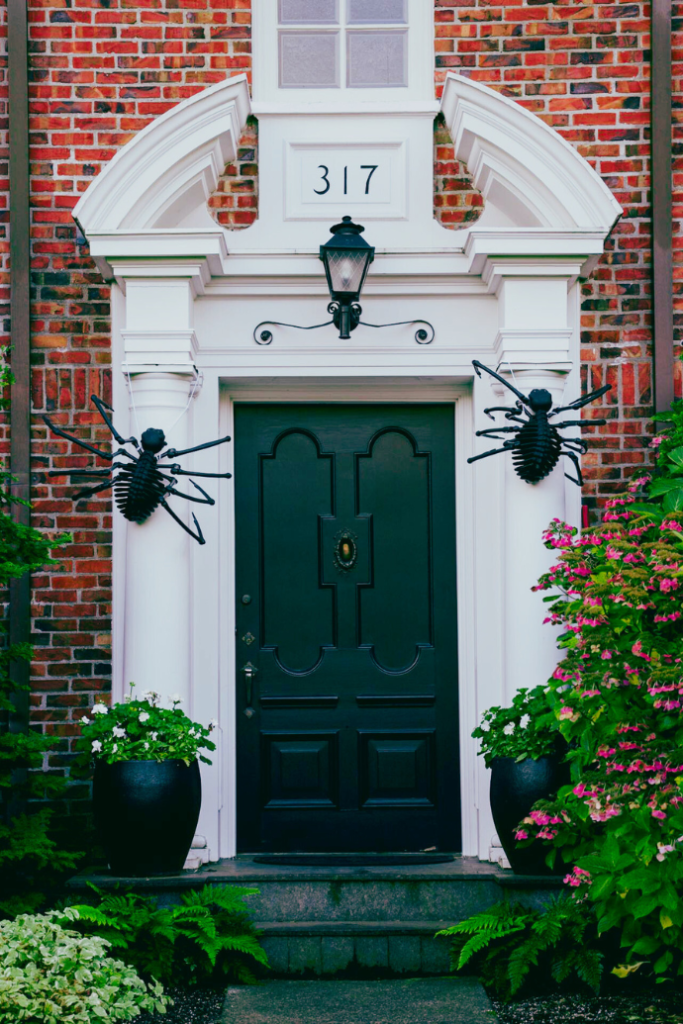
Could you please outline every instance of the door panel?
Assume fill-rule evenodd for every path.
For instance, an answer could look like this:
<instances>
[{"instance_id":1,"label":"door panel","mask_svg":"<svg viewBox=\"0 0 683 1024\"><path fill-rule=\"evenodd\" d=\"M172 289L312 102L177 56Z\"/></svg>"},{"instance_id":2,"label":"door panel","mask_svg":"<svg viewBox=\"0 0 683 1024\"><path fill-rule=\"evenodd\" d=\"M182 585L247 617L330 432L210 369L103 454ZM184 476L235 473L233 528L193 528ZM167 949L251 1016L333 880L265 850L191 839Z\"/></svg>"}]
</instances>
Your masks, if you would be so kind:
<instances>
[{"instance_id":1,"label":"door panel","mask_svg":"<svg viewBox=\"0 0 683 1024\"><path fill-rule=\"evenodd\" d=\"M454 406L286 405L236 406L236 544L238 715L238 845L240 850L407 850L460 848L459 809L454 519Z\"/></svg>"}]
</instances>

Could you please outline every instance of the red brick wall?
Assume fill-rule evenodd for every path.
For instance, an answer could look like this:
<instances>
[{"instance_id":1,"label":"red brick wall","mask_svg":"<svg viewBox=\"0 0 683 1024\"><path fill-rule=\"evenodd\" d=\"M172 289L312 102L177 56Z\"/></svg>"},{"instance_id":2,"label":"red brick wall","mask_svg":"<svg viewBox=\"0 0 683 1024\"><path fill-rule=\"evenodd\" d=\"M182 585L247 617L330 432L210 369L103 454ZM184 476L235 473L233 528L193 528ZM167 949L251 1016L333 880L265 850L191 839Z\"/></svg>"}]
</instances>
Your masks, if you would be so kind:
<instances>
[{"instance_id":1,"label":"red brick wall","mask_svg":"<svg viewBox=\"0 0 683 1024\"><path fill-rule=\"evenodd\" d=\"M70 214L81 193L117 149L154 117L209 84L250 67L250 0L30 0L32 191L33 213L33 359L35 522L50 532L71 531L73 541L62 551L60 567L35 580L34 718L56 737L52 767L61 768L82 709L109 687L110 633L110 501L105 498L73 504L64 484L47 482L43 469L64 466L69 445L48 437L39 415L44 410L88 440L106 440L87 402L91 391L107 397L110 385L109 294L77 233ZM650 274L648 121L649 117L649 9L646 3L560 5L518 0L436 0L436 83L452 69L482 81L516 99L563 134L600 172L626 210L595 276L583 286L582 360L591 387L609 379L615 386L608 403L609 426L601 430L586 461L587 499L598 504L644 463L650 396ZM252 222L257 204L257 133L253 122L246 131L235 166L228 167L210 204L219 222L236 229ZM443 124L436 124L435 213L446 226L473 222L481 211L481 199L456 161ZM0 236L3 334L8 332L7 241ZM0 179L1 231L7 232L6 151L3 147ZM0 131L5 132L4 78L0 78Z\"/></svg>"}]
</instances>

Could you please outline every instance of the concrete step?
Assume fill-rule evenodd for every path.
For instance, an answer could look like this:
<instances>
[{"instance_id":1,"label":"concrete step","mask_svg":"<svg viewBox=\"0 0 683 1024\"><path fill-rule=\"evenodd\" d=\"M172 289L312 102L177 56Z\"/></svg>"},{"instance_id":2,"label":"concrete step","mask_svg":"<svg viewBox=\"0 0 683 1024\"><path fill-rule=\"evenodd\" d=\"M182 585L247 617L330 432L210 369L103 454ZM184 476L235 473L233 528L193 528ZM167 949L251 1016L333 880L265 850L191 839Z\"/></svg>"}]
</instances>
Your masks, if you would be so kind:
<instances>
[{"instance_id":1,"label":"concrete step","mask_svg":"<svg viewBox=\"0 0 683 1024\"><path fill-rule=\"evenodd\" d=\"M419 975L427 976L448 974L449 968L449 940L435 937L436 932L453 922L420 920L416 921L365 921L299 922L293 923L261 921L258 925L263 932L262 943L268 955L273 975L280 977L297 975L319 977L345 975L359 977L371 972L374 977L381 976Z\"/></svg>"},{"instance_id":2,"label":"concrete step","mask_svg":"<svg viewBox=\"0 0 683 1024\"><path fill-rule=\"evenodd\" d=\"M121 878L102 871L84 871L73 877L67 885L71 893L88 892L88 881L105 890L118 886L153 895L164 905L177 902L182 892L208 884L226 884L258 888L259 894L245 901L258 928L263 931L263 942L276 975L314 977L340 974L355 977L409 974L437 975L449 972L448 939L434 939L435 932L483 910L507 895L509 899L535 905L548 899L562 883L560 879L517 876L494 865L461 856L448 863L399 866L299 866L257 863L252 857L240 856L178 875L146 878Z\"/></svg>"}]
</instances>

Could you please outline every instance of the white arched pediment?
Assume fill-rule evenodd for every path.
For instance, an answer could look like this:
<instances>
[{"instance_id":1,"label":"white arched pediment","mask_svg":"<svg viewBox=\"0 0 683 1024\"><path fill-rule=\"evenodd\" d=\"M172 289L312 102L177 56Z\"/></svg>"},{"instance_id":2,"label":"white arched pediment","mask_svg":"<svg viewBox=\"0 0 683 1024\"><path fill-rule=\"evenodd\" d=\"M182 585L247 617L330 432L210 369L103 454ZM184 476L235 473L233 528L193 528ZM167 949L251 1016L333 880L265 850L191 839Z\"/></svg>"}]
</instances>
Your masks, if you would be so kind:
<instances>
[{"instance_id":1,"label":"white arched pediment","mask_svg":"<svg viewBox=\"0 0 683 1024\"><path fill-rule=\"evenodd\" d=\"M562 136L516 102L485 86L457 74L449 73L444 86L442 110L454 143L457 158L465 163L476 187L483 195L489 209L485 215L487 225L498 222L533 228L603 230L606 235L621 214L621 207L595 170Z\"/></svg>"},{"instance_id":2,"label":"white arched pediment","mask_svg":"<svg viewBox=\"0 0 683 1024\"><path fill-rule=\"evenodd\" d=\"M242 74L209 87L175 106L152 122L121 149L89 187L75 208L74 215L86 236L108 232L122 233L128 231L217 225L211 221L206 204L228 162L235 159L239 139L250 111L250 103L247 76Z\"/></svg>"}]
</instances>

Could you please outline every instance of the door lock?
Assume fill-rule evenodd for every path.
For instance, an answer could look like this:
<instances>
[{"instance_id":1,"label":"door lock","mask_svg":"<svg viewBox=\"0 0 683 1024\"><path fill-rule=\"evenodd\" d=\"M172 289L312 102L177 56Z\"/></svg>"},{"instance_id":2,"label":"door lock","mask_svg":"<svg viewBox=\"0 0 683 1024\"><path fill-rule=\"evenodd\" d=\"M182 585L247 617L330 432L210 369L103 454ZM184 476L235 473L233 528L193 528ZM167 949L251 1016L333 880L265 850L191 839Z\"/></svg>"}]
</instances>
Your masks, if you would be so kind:
<instances>
[{"instance_id":1,"label":"door lock","mask_svg":"<svg viewBox=\"0 0 683 1024\"><path fill-rule=\"evenodd\" d=\"M253 706L253 701L254 679L259 670L249 661L242 667L241 671L244 677L245 685L246 707L244 713L246 717L251 718L255 713Z\"/></svg>"}]
</instances>

